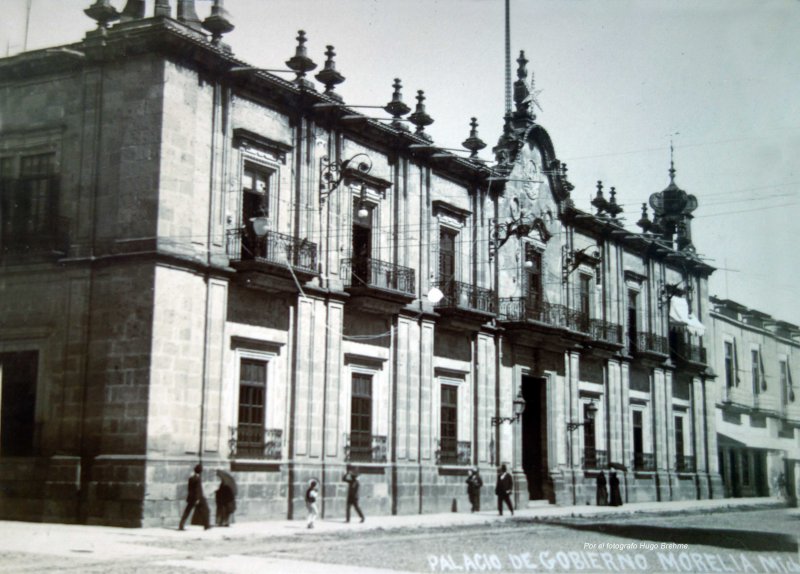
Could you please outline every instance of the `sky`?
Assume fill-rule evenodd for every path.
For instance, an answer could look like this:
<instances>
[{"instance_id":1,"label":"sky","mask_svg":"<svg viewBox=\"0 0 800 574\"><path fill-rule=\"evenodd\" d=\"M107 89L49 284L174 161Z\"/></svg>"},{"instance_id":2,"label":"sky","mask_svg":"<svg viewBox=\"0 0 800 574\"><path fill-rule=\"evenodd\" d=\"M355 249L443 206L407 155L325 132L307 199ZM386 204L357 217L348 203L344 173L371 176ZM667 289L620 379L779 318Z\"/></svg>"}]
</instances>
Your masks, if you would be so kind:
<instances>
[{"instance_id":1,"label":"sky","mask_svg":"<svg viewBox=\"0 0 800 574\"><path fill-rule=\"evenodd\" d=\"M670 142L674 144L676 184L699 199L692 230L697 253L717 269L710 281L710 292L800 325L800 258L797 253L800 203L800 0L554 0L510 0L512 58L524 50L539 91L538 122L548 130L560 160L568 164L575 205L588 211L597 180L616 188L628 227L635 230L643 201L669 184ZM236 30L224 37L236 56L258 67L281 68L295 50L297 29L306 30L308 54L322 68L326 44L335 46L337 68L348 79L337 89L351 105L383 105L391 99L393 78L402 78L404 101L413 107L416 90L425 89L427 111L436 121L427 130L439 146L456 148L468 136L470 116L478 117L480 135L490 146L480 155L492 160L489 151L501 133L504 110L504 0L226 0ZM94 0L1 0L0 53L12 55L24 50L26 6L31 3L27 40L28 50L78 41L94 24L83 12ZM201 19L210 13L211 0L196 0ZM154 0L147 0L147 14L152 14ZM121 11L125 0L110 0Z\"/></svg>"}]
</instances>

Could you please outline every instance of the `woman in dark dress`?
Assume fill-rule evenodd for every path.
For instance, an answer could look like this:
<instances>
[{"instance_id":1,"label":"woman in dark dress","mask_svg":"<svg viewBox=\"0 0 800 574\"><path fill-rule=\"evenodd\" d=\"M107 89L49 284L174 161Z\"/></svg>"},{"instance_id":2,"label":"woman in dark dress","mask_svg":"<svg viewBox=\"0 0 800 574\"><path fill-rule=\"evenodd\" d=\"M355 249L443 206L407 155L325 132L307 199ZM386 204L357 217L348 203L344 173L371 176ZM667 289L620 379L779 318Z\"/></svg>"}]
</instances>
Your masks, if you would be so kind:
<instances>
[{"instance_id":1,"label":"woman in dark dress","mask_svg":"<svg viewBox=\"0 0 800 574\"><path fill-rule=\"evenodd\" d=\"M235 494L232 488L223 478L219 470L217 474L222 481L219 487L215 493L216 511L216 522L217 526L230 526L231 515L236 511Z\"/></svg>"},{"instance_id":2,"label":"woman in dark dress","mask_svg":"<svg viewBox=\"0 0 800 574\"><path fill-rule=\"evenodd\" d=\"M610 502L611 506L621 506L622 502L620 490L620 485L619 480L614 470L612 469L609 482L610 484Z\"/></svg>"},{"instance_id":3,"label":"woman in dark dress","mask_svg":"<svg viewBox=\"0 0 800 574\"><path fill-rule=\"evenodd\" d=\"M606 478L603 471L601 471L597 477L596 482L596 506L604 506L608 505L608 500L607 483Z\"/></svg>"}]
</instances>

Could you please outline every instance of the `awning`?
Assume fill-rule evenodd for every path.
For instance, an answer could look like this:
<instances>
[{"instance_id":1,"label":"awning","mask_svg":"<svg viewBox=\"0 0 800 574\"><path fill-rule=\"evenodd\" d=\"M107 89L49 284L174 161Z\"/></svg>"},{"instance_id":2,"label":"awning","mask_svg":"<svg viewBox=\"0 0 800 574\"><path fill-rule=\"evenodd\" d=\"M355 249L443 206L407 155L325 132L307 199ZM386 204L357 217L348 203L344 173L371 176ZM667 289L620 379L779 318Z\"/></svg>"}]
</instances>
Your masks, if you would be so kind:
<instances>
[{"instance_id":1,"label":"awning","mask_svg":"<svg viewBox=\"0 0 800 574\"><path fill-rule=\"evenodd\" d=\"M673 296L670 301L670 319L677 323L685 325L690 334L697 336L703 336L706 328L689 309L688 301L684 297Z\"/></svg>"}]
</instances>

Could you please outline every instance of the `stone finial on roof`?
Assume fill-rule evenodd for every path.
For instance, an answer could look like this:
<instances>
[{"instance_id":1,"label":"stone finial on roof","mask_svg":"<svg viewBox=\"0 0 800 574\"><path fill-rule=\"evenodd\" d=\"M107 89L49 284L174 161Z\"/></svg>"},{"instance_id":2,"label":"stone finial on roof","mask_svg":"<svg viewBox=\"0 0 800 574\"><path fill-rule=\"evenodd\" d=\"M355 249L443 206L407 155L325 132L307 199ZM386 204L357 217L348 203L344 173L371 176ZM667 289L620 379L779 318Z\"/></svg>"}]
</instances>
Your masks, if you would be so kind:
<instances>
[{"instance_id":1,"label":"stone finial on roof","mask_svg":"<svg viewBox=\"0 0 800 574\"><path fill-rule=\"evenodd\" d=\"M477 129L478 123L476 118L472 116L470 124L471 129L470 130L469 136L461 145L472 153L470 153L470 158L476 158L479 151L485 148L487 145L484 141L479 138Z\"/></svg>"},{"instance_id":2,"label":"stone finial on roof","mask_svg":"<svg viewBox=\"0 0 800 574\"><path fill-rule=\"evenodd\" d=\"M308 56L305 44L307 40L306 38L305 31L299 29L297 38L298 44L296 48L295 55L286 62L287 67L296 73L295 83L306 88L314 89L312 83L305 78L307 72L314 70L317 66Z\"/></svg>"},{"instance_id":3,"label":"stone finial on roof","mask_svg":"<svg viewBox=\"0 0 800 574\"><path fill-rule=\"evenodd\" d=\"M178 0L177 15L177 19L194 29L200 31L202 27L202 23L197 14L195 8L195 0Z\"/></svg>"},{"instance_id":4,"label":"stone finial on roof","mask_svg":"<svg viewBox=\"0 0 800 574\"><path fill-rule=\"evenodd\" d=\"M108 28L109 23L120 18L120 16L117 10L111 5L109 0L96 0L95 3L88 8L84 10L85 14L97 22L99 28L104 30Z\"/></svg>"},{"instance_id":5,"label":"stone finial on roof","mask_svg":"<svg viewBox=\"0 0 800 574\"><path fill-rule=\"evenodd\" d=\"M434 123L434 119L426 112L424 101L426 99L423 90L419 90L416 97L417 101L416 109L409 117L409 121L416 126L415 134L432 143L432 138L429 134L425 133L424 128L430 124Z\"/></svg>"},{"instance_id":6,"label":"stone finial on roof","mask_svg":"<svg viewBox=\"0 0 800 574\"><path fill-rule=\"evenodd\" d=\"M230 19L230 15L223 5L223 0L214 0L214 4L212 8L211 13L202 23L202 27L210 32L212 36L212 44L218 45L223 35L232 31L235 27Z\"/></svg>"},{"instance_id":7,"label":"stone finial on roof","mask_svg":"<svg viewBox=\"0 0 800 574\"><path fill-rule=\"evenodd\" d=\"M145 0L128 0L120 16L120 21L124 22L141 19L145 17Z\"/></svg>"},{"instance_id":8,"label":"stone finial on roof","mask_svg":"<svg viewBox=\"0 0 800 574\"><path fill-rule=\"evenodd\" d=\"M408 128L400 122L400 118L410 112L410 108L402 101L402 84L400 78L395 78L393 85L394 90L393 92L392 99L383 109L389 114L393 116L394 120L391 125L397 129L405 131L408 131Z\"/></svg>"},{"instance_id":9,"label":"stone finial on roof","mask_svg":"<svg viewBox=\"0 0 800 574\"><path fill-rule=\"evenodd\" d=\"M597 191L595 197L590 203L597 209L597 215L602 215L607 205L607 202L603 194L603 186L602 181L598 180L597 183Z\"/></svg>"},{"instance_id":10,"label":"stone finial on roof","mask_svg":"<svg viewBox=\"0 0 800 574\"><path fill-rule=\"evenodd\" d=\"M612 218L616 218L623 210L623 208L617 204L616 197L616 192L615 187L610 187L610 197L606 206L606 210Z\"/></svg>"},{"instance_id":11,"label":"stone finial on roof","mask_svg":"<svg viewBox=\"0 0 800 574\"><path fill-rule=\"evenodd\" d=\"M169 0L156 0L154 10L154 16L159 17L171 17L171 6Z\"/></svg>"},{"instance_id":12,"label":"stone finial on roof","mask_svg":"<svg viewBox=\"0 0 800 574\"><path fill-rule=\"evenodd\" d=\"M341 73L336 70L334 58L336 54L332 45L328 45L325 52L326 58L323 70L316 74L315 78L325 86L325 95L340 102L344 100L335 90L335 86L343 82L345 78Z\"/></svg>"}]
</instances>

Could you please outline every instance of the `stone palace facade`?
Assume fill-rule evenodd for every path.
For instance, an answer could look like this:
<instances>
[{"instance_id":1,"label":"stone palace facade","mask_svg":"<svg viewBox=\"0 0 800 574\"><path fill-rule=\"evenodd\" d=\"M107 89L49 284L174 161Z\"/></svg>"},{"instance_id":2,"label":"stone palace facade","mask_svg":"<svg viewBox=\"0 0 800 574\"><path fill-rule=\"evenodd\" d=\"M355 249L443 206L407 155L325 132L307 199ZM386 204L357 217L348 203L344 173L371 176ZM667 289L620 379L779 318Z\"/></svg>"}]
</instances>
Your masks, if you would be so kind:
<instances>
[{"instance_id":1,"label":"stone palace facade","mask_svg":"<svg viewBox=\"0 0 800 574\"><path fill-rule=\"evenodd\" d=\"M723 496L715 428L716 382L706 356L710 312L707 280L713 269L696 256L690 233L696 199L679 188L672 168L668 187L651 197L652 221L644 209L637 232L623 228L614 190L597 186L593 214L574 207L571 183L546 130L536 122L524 55L519 58L513 101L490 166L476 157L483 144L473 120L463 156L432 144L422 90L408 106L398 79L384 108L389 120L370 119L344 103L335 88L343 79L330 46L315 77L303 32L287 65L297 73L290 81L240 62L220 38L233 27L219 0L202 23L191 0L159 0L150 16L141 1L129 0L121 14L106 0L98 0L85 11L100 25L75 44L0 59L0 367L1 376L0 493L2 518L135 526L171 525L179 519L191 467L203 461L207 494L214 490L214 469L230 470L239 484L237 517L242 520L300 517L307 480L320 479L322 517L344 515L347 468L359 472L364 512L407 514L464 510L466 470L477 466L485 477L484 506L493 504L494 469L503 462L514 472L516 503L593 504L598 471L616 467L625 501L696 499Z\"/></svg>"}]
</instances>

